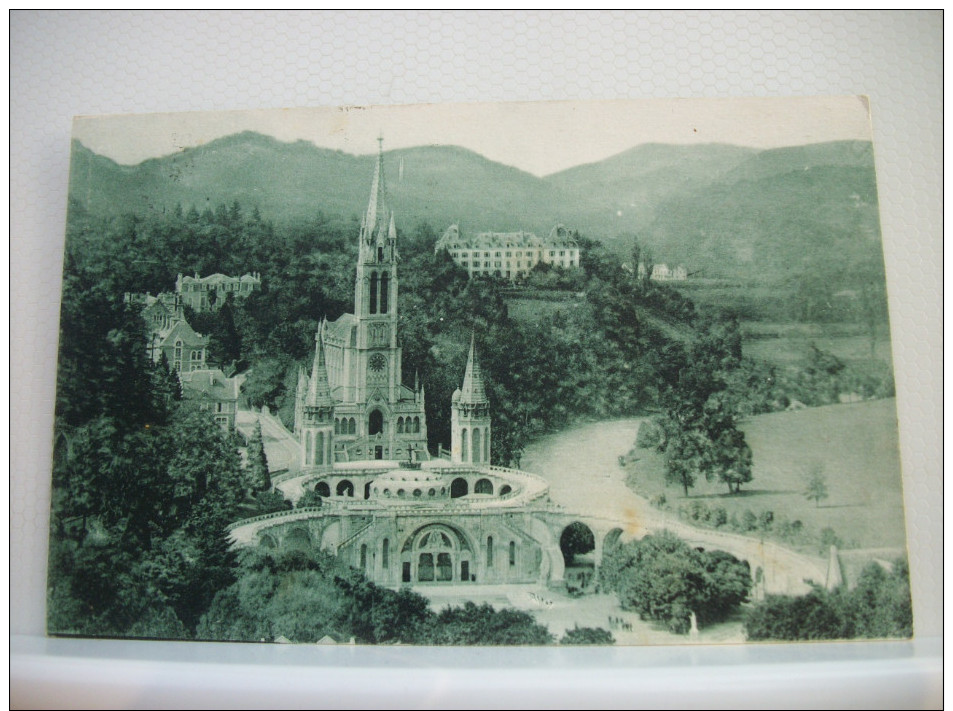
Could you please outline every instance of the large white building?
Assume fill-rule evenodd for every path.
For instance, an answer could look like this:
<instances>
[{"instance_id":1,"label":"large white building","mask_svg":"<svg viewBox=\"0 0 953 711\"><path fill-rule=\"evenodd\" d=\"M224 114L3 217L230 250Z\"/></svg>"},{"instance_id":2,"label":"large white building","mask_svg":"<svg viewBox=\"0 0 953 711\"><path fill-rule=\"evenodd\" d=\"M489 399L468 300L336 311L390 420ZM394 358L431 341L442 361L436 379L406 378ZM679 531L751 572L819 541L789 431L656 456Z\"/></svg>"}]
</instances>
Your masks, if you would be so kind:
<instances>
[{"instance_id":1,"label":"large white building","mask_svg":"<svg viewBox=\"0 0 953 711\"><path fill-rule=\"evenodd\" d=\"M471 278L475 276L495 276L512 280L525 275L540 262L562 268L574 268L579 266L579 246L574 233L561 224L555 225L546 238L541 238L532 233L523 231L503 233L495 232L485 232L468 235L461 232L458 225L454 224L449 227L437 242L435 251L446 250L456 263L467 270Z\"/></svg>"}]
</instances>

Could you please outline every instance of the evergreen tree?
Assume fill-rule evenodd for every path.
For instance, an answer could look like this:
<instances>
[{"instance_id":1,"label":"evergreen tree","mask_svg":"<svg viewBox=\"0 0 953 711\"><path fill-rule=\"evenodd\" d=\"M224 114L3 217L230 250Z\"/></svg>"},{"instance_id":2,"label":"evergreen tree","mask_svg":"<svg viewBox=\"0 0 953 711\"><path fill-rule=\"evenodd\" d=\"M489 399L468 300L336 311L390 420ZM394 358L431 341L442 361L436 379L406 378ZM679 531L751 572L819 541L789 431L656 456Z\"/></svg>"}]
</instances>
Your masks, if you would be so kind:
<instances>
[{"instance_id":1,"label":"evergreen tree","mask_svg":"<svg viewBox=\"0 0 953 711\"><path fill-rule=\"evenodd\" d=\"M266 454L264 447L260 418L256 420L252 436L248 443L247 452L248 479L253 489L260 491L268 491L272 486Z\"/></svg>"}]
</instances>

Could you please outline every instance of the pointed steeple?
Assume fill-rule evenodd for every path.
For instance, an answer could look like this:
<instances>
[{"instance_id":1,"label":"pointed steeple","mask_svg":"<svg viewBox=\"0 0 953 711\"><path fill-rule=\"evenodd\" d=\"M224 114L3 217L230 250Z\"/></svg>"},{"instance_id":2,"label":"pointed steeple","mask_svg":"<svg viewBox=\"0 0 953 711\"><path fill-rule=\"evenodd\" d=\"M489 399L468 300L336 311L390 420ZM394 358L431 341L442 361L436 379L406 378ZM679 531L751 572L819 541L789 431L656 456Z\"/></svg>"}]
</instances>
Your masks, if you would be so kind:
<instances>
[{"instance_id":1,"label":"pointed steeple","mask_svg":"<svg viewBox=\"0 0 953 711\"><path fill-rule=\"evenodd\" d=\"M316 348L305 406L311 407L326 407L333 406L333 401L331 397L324 352L323 332L319 330L316 339Z\"/></svg>"},{"instance_id":2,"label":"pointed steeple","mask_svg":"<svg viewBox=\"0 0 953 711\"><path fill-rule=\"evenodd\" d=\"M362 221L361 238L368 242L375 240L375 232L379 227L384 230L386 223L386 211L382 144L383 138L378 137L379 149L378 159L373 178L368 206Z\"/></svg>"},{"instance_id":3,"label":"pointed steeple","mask_svg":"<svg viewBox=\"0 0 953 711\"><path fill-rule=\"evenodd\" d=\"M308 379L303 368L299 366L298 371L298 379L295 399L294 426L295 433L298 433L303 423L303 409L308 387Z\"/></svg>"},{"instance_id":4,"label":"pointed steeple","mask_svg":"<svg viewBox=\"0 0 953 711\"><path fill-rule=\"evenodd\" d=\"M475 354L475 336L471 333L471 342L466 369L460 396L460 402L468 404L484 404L488 403L481 370Z\"/></svg>"}]
</instances>

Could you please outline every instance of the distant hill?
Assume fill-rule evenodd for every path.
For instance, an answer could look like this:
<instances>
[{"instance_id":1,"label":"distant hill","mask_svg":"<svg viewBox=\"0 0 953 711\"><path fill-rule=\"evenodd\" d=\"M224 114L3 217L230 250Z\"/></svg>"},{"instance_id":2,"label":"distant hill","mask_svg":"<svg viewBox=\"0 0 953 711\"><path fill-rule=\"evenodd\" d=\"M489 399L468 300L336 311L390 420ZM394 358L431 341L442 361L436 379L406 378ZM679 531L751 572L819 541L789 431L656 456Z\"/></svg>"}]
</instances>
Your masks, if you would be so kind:
<instances>
[{"instance_id":1,"label":"distant hill","mask_svg":"<svg viewBox=\"0 0 953 711\"><path fill-rule=\"evenodd\" d=\"M652 249L656 262L683 263L692 271L713 277L755 278L774 283L819 268L826 274L851 271L853 264L877 259L881 249L872 150L869 142L843 141L765 150L718 144L683 146L652 144L639 146L596 163L580 166L542 178L489 160L469 150L451 146L427 146L386 152L386 183L402 230L426 220L438 233L454 221L465 231L526 229L543 235L559 221L587 236L612 242L618 235L629 235L614 246L624 252L634 237ZM132 166L121 166L74 141L70 180L70 196L93 213L147 212L176 206L204 208L238 200L247 210L256 205L265 218L281 223L312 217L320 211L331 217L349 218L361 214L366 204L375 156L357 156L318 147L307 141L288 143L247 131Z\"/></svg>"},{"instance_id":2,"label":"distant hill","mask_svg":"<svg viewBox=\"0 0 953 711\"><path fill-rule=\"evenodd\" d=\"M318 147L308 141L286 143L252 132L243 132L133 166L121 166L74 141L70 181L71 196L92 212L146 212L182 204L184 210L193 205L200 210L237 200L246 208L257 206L265 218L283 222L310 217L321 211L327 215L347 218L364 212L376 157L351 155ZM559 211L566 201L559 189L539 178L458 147L432 146L385 152L385 178L391 200L405 229L426 220L438 231L457 220L467 229L548 231L559 219Z\"/></svg>"},{"instance_id":3,"label":"distant hill","mask_svg":"<svg viewBox=\"0 0 953 711\"><path fill-rule=\"evenodd\" d=\"M671 194L657 205L653 221L637 234L640 241L652 247L658 261L686 264L691 272L701 270L705 276L760 279L770 282L812 270L834 276L849 273L858 265L882 259L875 175L871 145L864 142L838 142L808 146L774 149L757 153L707 184Z\"/></svg>"},{"instance_id":4,"label":"distant hill","mask_svg":"<svg viewBox=\"0 0 953 711\"><path fill-rule=\"evenodd\" d=\"M579 201L569 206L573 214L566 220L566 224L587 224L587 233L611 236L624 232L635 232L645 228L655 219L657 206L671 195L703 187L758 153L756 149L721 144L685 145L645 144L598 162L579 166L549 176L545 179Z\"/></svg>"}]
</instances>

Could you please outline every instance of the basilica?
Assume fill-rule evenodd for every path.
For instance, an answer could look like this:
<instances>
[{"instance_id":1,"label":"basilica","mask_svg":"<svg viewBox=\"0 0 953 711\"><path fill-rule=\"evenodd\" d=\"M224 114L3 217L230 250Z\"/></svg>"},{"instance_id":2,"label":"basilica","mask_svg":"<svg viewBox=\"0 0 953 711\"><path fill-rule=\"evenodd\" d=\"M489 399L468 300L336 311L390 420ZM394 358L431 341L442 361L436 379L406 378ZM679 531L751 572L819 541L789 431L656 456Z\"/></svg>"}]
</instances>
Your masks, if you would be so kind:
<instances>
[{"instance_id":1,"label":"basilica","mask_svg":"<svg viewBox=\"0 0 953 711\"><path fill-rule=\"evenodd\" d=\"M230 527L232 542L239 546L328 551L363 571L372 581L387 585L423 584L536 583L562 579L563 559L559 546L560 518L549 501L547 481L533 474L491 465L492 424L491 409L473 337L461 383L448 404L451 410L451 444L449 453L439 457L428 452L424 386L416 380L412 387L402 381L401 349L397 336L399 256L394 214L387 208L382 152L378 155L368 206L361 222L355 284L354 313L319 324L310 373L299 372L295 412L294 437L300 449L297 466L272 480L289 498L296 499L308 491L318 494L321 505L239 521Z\"/></svg>"},{"instance_id":2,"label":"basilica","mask_svg":"<svg viewBox=\"0 0 953 711\"><path fill-rule=\"evenodd\" d=\"M228 527L232 546L278 550L325 551L363 572L371 582L390 587L412 586L424 593L435 586L542 585L557 589L565 587L573 555L565 556L560 544L569 529L582 523L593 536L592 562L597 570L605 550L648 531L645 522L633 522L628 511L624 517L572 513L551 501L549 481L533 473L491 465L492 410L473 337L459 388L451 396L451 444L449 452L428 453L424 386L416 380L411 388L401 380L401 350L397 335L399 253L394 214L387 208L381 151L377 160L368 206L361 223L356 271L354 313L319 325L310 373L299 373L293 434L268 413L258 414L294 454L272 477L273 485L296 505L307 492L313 504L237 521ZM755 562L765 570L764 589L788 592L802 580L803 557L789 560L781 552L767 565L762 541L746 549L749 539L719 540L717 545ZM711 546L710 535L700 530L685 539L694 545Z\"/></svg>"},{"instance_id":3,"label":"basilica","mask_svg":"<svg viewBox=\"0 0 953 711\"><path fill-rule=\"evenodd\" d=\"M394 214L387 209L382 152L378 156L369 203L361 223L355 284L354 313L343 315L334 322L323 321L316 336L316 350L311 374L299 373L295 412L295 434L300 438L302 449L301 463L306 467L369 459L388 460L416 457L427 458L427 435L424 388L416 381L412 389L402 382L401 348L398 344L398 249Z\"/></svg>"}]
</instances>

